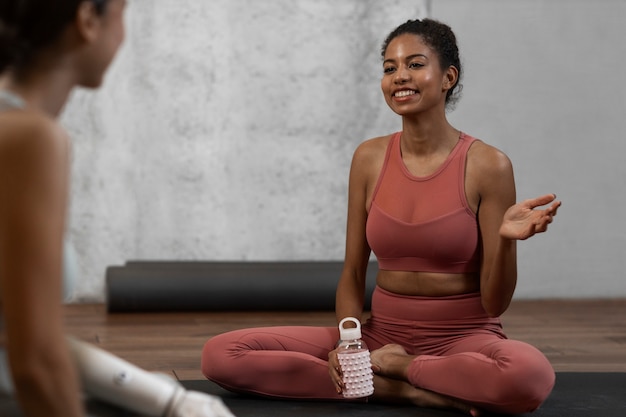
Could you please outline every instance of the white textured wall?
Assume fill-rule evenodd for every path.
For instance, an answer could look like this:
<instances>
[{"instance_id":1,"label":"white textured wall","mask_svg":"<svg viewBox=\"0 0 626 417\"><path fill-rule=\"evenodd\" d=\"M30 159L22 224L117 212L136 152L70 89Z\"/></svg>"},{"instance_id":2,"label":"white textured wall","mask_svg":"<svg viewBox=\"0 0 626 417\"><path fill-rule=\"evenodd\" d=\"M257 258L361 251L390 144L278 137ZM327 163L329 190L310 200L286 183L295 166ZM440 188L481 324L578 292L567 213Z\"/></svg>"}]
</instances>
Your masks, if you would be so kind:
<instances>
[{"instance_id":1,"label":"white textured wall","mask_svg":"<svg viewBox=\"0 0 626 417\"><path fill-rule=\"evenodd\" d=\"M283 260L342 260L344 249L348 170L353 150L364 139L399 128L398 120L387 110L378 88L381 65L379 51L384 35L402 20L426 16L426 2L411 0L381 1L375 0L232 0L210 1L155 0L130 2L127 12L128 38L101 91L74 94L63 118L74 139L75 154L70 236L77 247L82 277L77 290L77 300L103 300L105 267L132 259Z\"/></svg>"},{"instance_id":2,"label":"white textured wall","mask_svg":"<svg viewBox=\"0 0 626 417\"><path fill-rule=\"evenodd\" d=\"M399 129L399 120L386 106L378 88L381 69L379 47L387 32L407 19L429 15L449 23L457 33L466 70L464 96L450 117L457 127L505 150L515 165L520 199L555 191L565 203L550 233L520 244L520 280L517 297L570 297L625 296L626 222L620 220L626 201L624 190L626 145L621 135L626 93L620 69L626 64L622 18L626 13L626 3L620 1L464 0L263 0L183 1L178 0L130 1L127 15L128 39L99 93L77 91L62 118L75 142L70 235L78 251L82 276L76 300L103 300L104 268L131 259L283 260L304 259L343 259L347 179L352 151L362 140Z\"/></svg>"}]
</instances>

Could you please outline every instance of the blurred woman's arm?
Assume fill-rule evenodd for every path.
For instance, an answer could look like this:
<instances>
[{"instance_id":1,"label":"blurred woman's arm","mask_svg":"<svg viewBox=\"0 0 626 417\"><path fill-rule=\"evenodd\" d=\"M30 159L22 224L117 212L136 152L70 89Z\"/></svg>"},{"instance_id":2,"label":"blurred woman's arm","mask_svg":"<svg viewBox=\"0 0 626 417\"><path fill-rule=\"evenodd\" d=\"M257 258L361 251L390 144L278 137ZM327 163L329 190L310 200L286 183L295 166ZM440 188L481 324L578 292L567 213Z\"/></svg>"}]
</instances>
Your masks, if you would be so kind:
<instances>
[{"instance_id":1,"label":"blurred woman's arm","mask_svg":"<svg viewBox=\"0 0 626 417\"><path fill-rule=\"evenodd\" d=\"M75 417L84 415L80 394L79 380L70 355L63 329L62 290L62 256L68 181L68 141L65 135L52 120L29 113L15 114L10 122L3 123L0 146L0 290L2 297L2 313L5 323L7 353L17 399L26 417Z\"/></svg>"}]
</instances>

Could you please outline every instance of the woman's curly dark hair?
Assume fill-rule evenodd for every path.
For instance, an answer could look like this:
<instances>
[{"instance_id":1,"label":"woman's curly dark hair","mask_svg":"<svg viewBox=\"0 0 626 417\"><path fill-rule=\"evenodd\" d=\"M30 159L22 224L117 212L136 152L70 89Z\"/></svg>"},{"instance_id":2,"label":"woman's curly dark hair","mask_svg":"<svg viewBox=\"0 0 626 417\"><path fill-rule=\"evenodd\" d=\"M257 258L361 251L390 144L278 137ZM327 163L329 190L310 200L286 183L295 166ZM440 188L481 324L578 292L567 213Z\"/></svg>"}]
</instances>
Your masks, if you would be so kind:
<instances>
[{"instance_id":1,"label":"woman's curly dark hair","mask_svg":"<svg viewBox=\"0 0 626 417\"><path fill-rule=\"evenodd\" d=\"M103 13L108 0L0 0L0 73L5 71L8 67L22 68L28 65L33 57L43 48L48 46L58 39L64 28L75 18L78 7L83 1L91 1L95 5L98 12Z\"/></svg>"},{"instance_id":2,"label":"woman's curly dark hair","mask_svg":"<svg viewBox=\"0 0 626 417\"><path fill-rule=\"evenodd\" d=\"M390 33L382 44L381 53L383 59L390 42L397 37L404 34L412 34L418 36L430 47L437 52L442 70L446 70L450 66L454 66L458 71L458 77L454 86L447 92L446 99L446 105L452 106L459 100L462 87L460 82L463 73L455 34L449 26L441 22L429 18L421 20L409 20L399 26Z\"/></svg>"}]
</instances>

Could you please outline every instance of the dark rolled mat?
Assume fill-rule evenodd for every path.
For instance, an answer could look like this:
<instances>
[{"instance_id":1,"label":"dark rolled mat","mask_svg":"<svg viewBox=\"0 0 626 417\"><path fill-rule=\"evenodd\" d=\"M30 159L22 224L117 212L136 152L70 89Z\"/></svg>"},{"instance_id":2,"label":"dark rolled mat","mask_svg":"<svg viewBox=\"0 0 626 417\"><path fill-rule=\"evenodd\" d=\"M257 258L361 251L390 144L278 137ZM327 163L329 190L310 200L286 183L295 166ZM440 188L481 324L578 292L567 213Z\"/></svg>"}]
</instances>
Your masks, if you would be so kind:
<instances>
[{"instance_id":1,"label":"dark rolled mat","mask_svg":"<svg viewBox=\"0 0 626 417\"><path fill-rule=\"evenodd\" d=\"M412 406L320 401L279 400L233 394L224 390L212 382L204 380L181 381L186 388L221 396L226 404L237 417L370 417L451 417L465 415L451 411L422 408L418 410ZM551 395L536 412L522 415L529 417L622 417L626 415L626 373L588 372L562 372L557 374L556 385ZM87 401L88 417L145 417L93 400ZM22 417L13 399L0 396L0 417Z\"/></svg>"},{"instance_id":2,"label":"dark rolled mat","mask_svg":"<svg viewBox=\"0 0 626 417\"><path fill-rule=\"evenodd\" d=\"M105 277L107 309L112 312L183 311L284 310L334 310L336 286L343 267L343 261L285 261L238 262L198 261L128 261L124 266L108 266ZM378 269L377 262L371 261L368 267L366 289L365 309L369 309Z\"/></svg>"}]
</instances>

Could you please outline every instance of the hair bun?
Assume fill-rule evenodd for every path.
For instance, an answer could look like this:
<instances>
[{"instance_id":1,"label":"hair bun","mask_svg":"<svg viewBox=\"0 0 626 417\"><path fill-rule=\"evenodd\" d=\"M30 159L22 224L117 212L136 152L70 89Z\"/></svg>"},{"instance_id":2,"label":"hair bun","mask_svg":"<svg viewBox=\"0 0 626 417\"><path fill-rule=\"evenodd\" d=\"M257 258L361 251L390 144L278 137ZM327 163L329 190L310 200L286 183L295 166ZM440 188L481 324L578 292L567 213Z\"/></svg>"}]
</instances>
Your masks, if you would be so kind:
<instances>
[{"instance_id":1,"label":"hair bun","mask_svg":"<svg viewBox=\"0 0 626 417\"><path fill-rule=\"evenodd\" d=\"M0 72L2 72L9 66L15 63L15 61L20 57L20 43L16 29L8 25L4 22L0 20Z\"/></svg>"}]
</instances>

